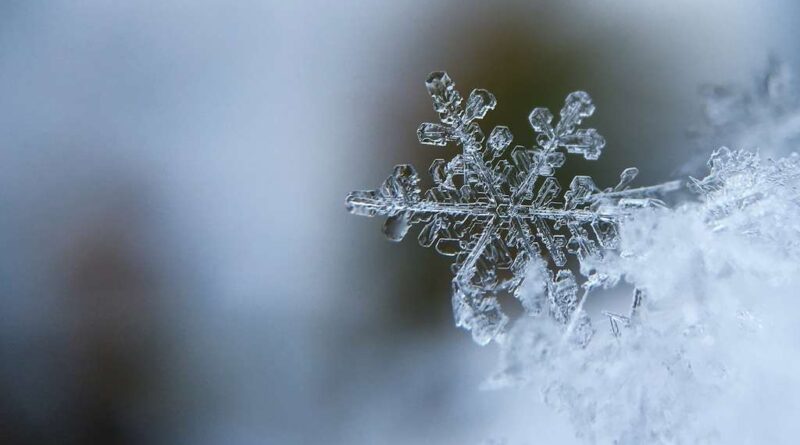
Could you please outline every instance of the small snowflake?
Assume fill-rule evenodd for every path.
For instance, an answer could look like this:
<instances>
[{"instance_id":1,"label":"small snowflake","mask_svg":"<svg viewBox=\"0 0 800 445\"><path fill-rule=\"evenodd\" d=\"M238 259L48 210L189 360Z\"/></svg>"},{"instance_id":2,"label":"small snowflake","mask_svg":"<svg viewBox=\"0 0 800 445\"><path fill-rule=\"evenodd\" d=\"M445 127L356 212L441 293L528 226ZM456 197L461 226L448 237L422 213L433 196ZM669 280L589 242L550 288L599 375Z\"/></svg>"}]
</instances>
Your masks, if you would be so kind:
<instances>
[{"instance_id":1,"label":"small snowflake","mask_svg":"<svg viewBox=\"0 0 800 445\"><path fill-rule=\"evenodd\" d=\"M532 149L519 145L509 150L514 137L508 127L496 126L486 139L477 121L496 106L496 99L488 90L472 90L465 105L451 78L445 72L433 72L426 84L440 123L422 123L417 132L420 143L444 147L451 142L461 147L461 151L449 160L435 159L429 170L435 185L423 193L417 173L411 165L398 165L380 188L370 191L354 191L346 197L346 206L351 213L368 216L387 216L383 231L390 240L400 241L414 224L422 224L418 240L423 247L434 246L438 253L454 257L453 306L457 325L470 330L476 343L485 344L504 332L508 319L496 298L500 292L510 292L520 299L526 312L533 316L546 315L562 325L572 340L584 346L594 333L589 318L581 308L587 292L602 283L603 277L591 275L580 287L571 269L566 268L567 254L572 254L581 262L588 258L602 256L604 250L615 249L618 243L617 225L631 207L660 205L653 195L678 188L678 181L651 187L631 189L627 187L639 171L631 167L622 172L619 184L612 188L599 189L589 176L575 176L560 202L561 187L553 174L564 164L567 154L579 154L588 160L598 160L606 141L595 129L578 128L583 120L593 115L594 107L588 94L580 91L568 94L557 125L553 126L553 114L545 108L535 108L528 119L538 137ZM541 293L518 292L526 275L536 277Z\"/></svg>"}]
</instances>

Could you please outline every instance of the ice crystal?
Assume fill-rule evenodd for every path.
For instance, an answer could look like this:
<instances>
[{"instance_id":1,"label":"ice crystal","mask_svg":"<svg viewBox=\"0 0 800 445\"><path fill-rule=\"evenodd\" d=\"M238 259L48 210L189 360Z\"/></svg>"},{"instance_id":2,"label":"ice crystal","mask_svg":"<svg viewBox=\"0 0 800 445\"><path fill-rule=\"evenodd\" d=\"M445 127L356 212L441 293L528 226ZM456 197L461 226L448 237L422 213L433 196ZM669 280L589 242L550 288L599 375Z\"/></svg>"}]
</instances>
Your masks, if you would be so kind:
<instances>
[{"instance_id":1,"label":"ice crystal","mask_svg":"<svg viewBox=\"0 0 800 445\"><path fill-rule=\"evenodd\" d=\"M713 153L708 162L709 174L701 180L691 178L691 188L701 195L704 204L705 220L715 230L735 230L743 234L761 239L785 243L785 247L795 247L788 244L794 242L794 233L800 229L791 219L784 220L785 215L777 213L785 210L785 205L797 205L800 201L800 157L796 152L777 160L763 159L759 152L751 152L743 150L733 150L723 147ZM756 225L752 219L753 214L776 222L765 229L760 220Z\"/></svg>"},{"instance_id":2,"label":"ice crystal","mask_svg":"<svg viewBox=\"0 0 800 445\"><path fill-rule=\"evenodd\" d=\"M567 153L580 155L589 160L597 160L606 144L604 139L594 128L581 128L582 121L592 115L595 108L588 94L579 90L567 96L556 125L553 114L546 108L536 108L529 114L529 123L537 135L534 147L512 146L513 137L509 127L497 126L486 137L477 122L496 106L496 99L488 90L474 89L465 102L446 72L433 72L425 82L440 122L421 124L417 131L420 143L437 146L458 145L461 151L449 159L435 159L429 169L435 186L423 192L417 172L411 165L399 165L377 190L351 192L345 200L350 213L367 216L386 216L383 232L392 241L401 241L413 225L420 224L419 243L425 247L433 246L441 255L454 256L453 305L456 324L471 331L475 342L485 344L504 333L509 320L496 296L507 291L520 300L528 315L545 316L559 325L571 342L586 346L593 333L590 320L582 308L588 292L603 283L604 277L590 272L581 285L567 265L567 254L574 255L581 264L618 247L618 223L633 209L660 205L655 195L678 188L677 182L642 188L628 188L639 171L635 168L624 169L616 186L600 190L590 176L575 176L564 193L553 173L565 163ZM537 292L520 292L521 284L531 269L536 278L530 286L540 288Z\"/></svg>"}]
</instances>

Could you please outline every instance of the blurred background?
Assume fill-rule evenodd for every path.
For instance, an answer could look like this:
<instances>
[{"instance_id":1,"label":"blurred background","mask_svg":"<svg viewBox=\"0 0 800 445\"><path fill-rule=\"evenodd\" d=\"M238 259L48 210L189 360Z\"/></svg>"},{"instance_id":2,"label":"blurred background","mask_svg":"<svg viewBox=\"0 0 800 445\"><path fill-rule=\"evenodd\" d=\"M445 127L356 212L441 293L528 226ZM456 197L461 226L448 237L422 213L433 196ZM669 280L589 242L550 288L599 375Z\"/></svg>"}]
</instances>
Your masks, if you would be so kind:
<instances>
[{"instance_id":1,"label":"blurred background","mask_svg":"<svg viewBox=\"0 0 800 445\"><path fill-rule=\"evenodd\" d=\"M342 201L350 190L376 188L397 163L412 163L423 173L433 158L453 155L416 142L417 124L436 119L423 83L430 70L447 70L465 95L478 86L494 92L500 105L482 123L485 132L497 123L509 124L520 145L534 142L526 118L535 105L559 109L566 94L579 88L591 93L598 111L590 121L609 141L600 162L586 163L571 157L565 174L592 174L600 185L613 185L621 168L639 166L641 185L674 178L693 149L685 131L702 119L698 87L709 83L750 82L774 53L794 67L800 6L790 1L620 1L396 2L4 1L0 7L0 444L101 444L486 443L573 443L569 423L543 406L536 391L481 391L481 383L492 373L496 350L472 344L469 334L454 327L450 307L449 260L418 246L413 237L397 245L384 240L380 221L348 215Z\"/></svg>"}]
</instances>

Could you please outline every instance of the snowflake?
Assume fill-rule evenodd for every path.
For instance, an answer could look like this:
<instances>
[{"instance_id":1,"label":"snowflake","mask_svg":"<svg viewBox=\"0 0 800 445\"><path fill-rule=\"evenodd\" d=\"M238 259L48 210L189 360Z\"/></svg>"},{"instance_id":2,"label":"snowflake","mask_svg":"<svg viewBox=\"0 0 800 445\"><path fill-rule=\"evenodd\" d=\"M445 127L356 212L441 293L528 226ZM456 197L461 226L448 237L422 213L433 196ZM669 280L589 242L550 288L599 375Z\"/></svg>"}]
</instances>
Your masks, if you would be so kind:
<instances>
[{"instance_id":1,"label":"snowflake","mask_svg":"<svg viewBox=\"0 0 800 445\"><path fill-rule=\"evenodd\" d=\"M627 187L639 171L631 167L621 172L620 181L614 188L599 189L590 176L576 176L559 202L562 188L553 174L564 164L567 154L578 154L589 160L598 160L606 141L595 129L578 128L583 120L593 115L594 107L588 94L580 91L568 94L558 122L554 127L552 113L544 108L536 108L529 114L529 121L537 135L534 147L517 146L510 150L513 137L508 127L496 126L486 139L477 122L496 106L496 99L488 90L478 89L472 91L465 104L449 76L443 72L433 72L425 83L441 122L421 124L417 132L421 144L444 146L451 142L461 147L461 151L449 160L435 159L429 169L435 185L422 194L417 173L411 165L398 165L380 188L370 191L354 191L346 197L346 206L351 213L368 216L387 216L383 231L390 240L400 241L414 224L422 224L418 240L423 247L434 246L438 253L454 257L453 304L456 324L471 331L475 342L486 344L503 333L509 320L496 297L506 291L520 300L526 313L532 316L546 315L560 324L572 341L584 346L592 336L591 322L582 307L589 290L604 283L601 274L590 274L581 286L567 265L567 254L574 255L581 263L588 258L602 257L604 250L616 249L618 242L617 225L631 208L660 205L653 195L678 188L678 181L655 186L631 189ZM530 286L540 286L541 292L518 292L527 273Z\"/></svg>"},{"instance_id":2,"label":"snowflake","mask_svg":"<svg viewBox=\"0 0 800 445\"><path fill-rule=\"evenodd\" d=\"M700 195L705 210L705 221L715 230L734 230L752 237L758 238L761 242L768 240L781 244L791 251L798 246L789 245L798 228L780 212L789 212L786 206L796 206L800 201L797 185L800 180L800 155L793 153L777 160L762 157L758 151L732 150L722 147L713 152L708 162L709 173L704 179L697 179L690 177L689 188ZM753 221L753 214L777 222L765 232L760 221Z\"/></svg>"}]
</instances>

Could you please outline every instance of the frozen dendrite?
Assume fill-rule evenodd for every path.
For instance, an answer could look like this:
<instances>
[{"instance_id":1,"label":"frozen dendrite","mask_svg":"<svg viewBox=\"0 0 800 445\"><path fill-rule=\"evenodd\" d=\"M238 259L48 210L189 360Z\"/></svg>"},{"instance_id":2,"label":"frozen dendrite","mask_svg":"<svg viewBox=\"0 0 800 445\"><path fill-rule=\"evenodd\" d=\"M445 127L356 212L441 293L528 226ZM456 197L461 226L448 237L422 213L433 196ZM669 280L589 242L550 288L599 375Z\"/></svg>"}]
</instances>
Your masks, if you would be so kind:
<instances>
[{"instance_id":1,"label":"frozen dendrite","mask_svg":"<svg viewBox=\"0 0 800 445\"><path fill-rule=\"evenodd\" d=\"M346 206L351 213L367 216L387 216L383 231L390 240L400 241L414 224L421 224L418 240L423 247L433 246L440 254L453 256L453 308L457 325L470 330L476 342L484 345L504 332L508 319L497 299L498 293L509 292L520 300L527 314L547 317L561 325L571 341L586 346L594 331L582 306L588 292L603 283L603 276L591 273L580 286L573 272L566 267L568 254L574 255L581 263L590 258L597 258L618 246L618 224L632 209L658 205L655 195L679 187L677 182L642 188L628 188L639 171L634 168L624 169L616 186L600 190L589 176L575 176L564 194L553 172L564 164L567 154L579 154L589 161L598 159L605 144L604 138L594 129L579 128L581 122L593 114L594 108L588 93L578 91L568 95L557 124L553 125L553 114L545 108L536 108L529 114L529 121L537 136L534 147L512 146L513 137L508 127L497 126L485 137L477 122L496 106L495 96L483 89L473 90L465 103L446 72L433 72L427 80L426 85L441 122L421 124L417 132L421 143L438 146L454 143L462 150L451 158L434 160L429 170L435 186L423 192L419 186L419 178L412 165L399 165L377 190L353 192L346 197ZM536 270L542 292L520 294L520 286L529 270Z\"/></svg>"},{"instance_id":2,"label":"frozen dendrite","mask_svg":"<svg viewBox=\"0 0 800 445\"><path fill-rule=\"evenodd\" d=\"M800 204L800 157L796 152L777 160L762 157L759 152L752 152L741 150L733 150L723 147L713 153L708 161L709 174L701 180L691 178L690 187L703 197L705 221L715 230L734 230L740 233L766 241L781 242L788 248L794 241L794 234L800 227L780 213L786 211L785 206L795 206ZM775 223L765 228L762 219L771 220ZM761 220L754 221L752 215L758 215Z\"/></svg>"}]
</instances>

